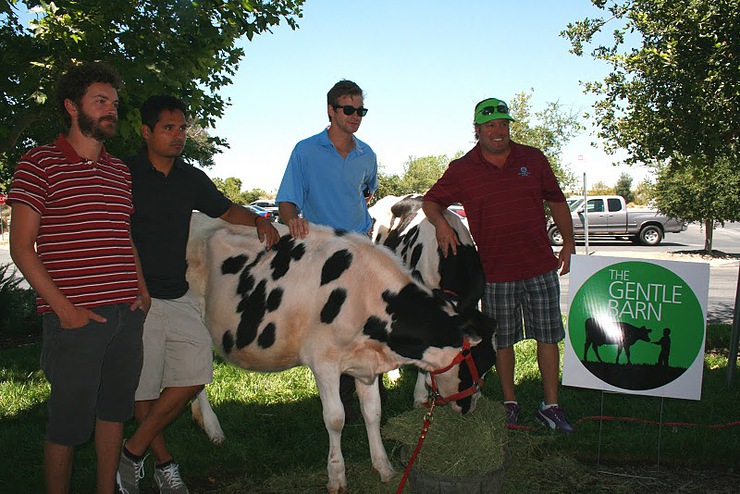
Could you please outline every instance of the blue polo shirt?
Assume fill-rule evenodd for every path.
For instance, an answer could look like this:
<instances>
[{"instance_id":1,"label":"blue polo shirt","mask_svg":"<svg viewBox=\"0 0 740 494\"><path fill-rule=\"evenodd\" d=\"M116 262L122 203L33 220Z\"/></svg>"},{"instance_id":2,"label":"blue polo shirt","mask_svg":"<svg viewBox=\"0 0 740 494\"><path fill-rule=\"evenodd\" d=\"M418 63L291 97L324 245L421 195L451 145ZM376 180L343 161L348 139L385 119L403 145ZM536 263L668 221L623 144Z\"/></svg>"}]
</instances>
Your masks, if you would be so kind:
<instances>
[{"instance_id":1,"label":"blue polo shirt","mask_svg":"<svg viewBox=\"0 0 740 494\"><path fill-rule=\"evenodd\" d=\"M342 230L352 231L364 234L371 230L372 224L362 189L368 189L373 194L378 186L376 155L368 145L354 137L355 147L344 160L338 152L328 137L329 132L325 131L299 142L294 148L289 161L276 198L276 202L290 202L296 205L308 221Z\"/></svg>"}]
</instances>

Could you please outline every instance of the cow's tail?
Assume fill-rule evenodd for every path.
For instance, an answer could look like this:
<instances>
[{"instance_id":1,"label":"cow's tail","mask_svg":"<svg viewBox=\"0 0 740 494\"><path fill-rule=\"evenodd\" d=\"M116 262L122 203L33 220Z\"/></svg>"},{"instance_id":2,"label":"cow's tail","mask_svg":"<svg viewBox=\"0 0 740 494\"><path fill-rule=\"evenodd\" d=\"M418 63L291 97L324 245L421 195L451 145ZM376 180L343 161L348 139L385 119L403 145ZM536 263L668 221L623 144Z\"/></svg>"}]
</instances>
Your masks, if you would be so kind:
<instances>
[{"instance_id":1,"label":"cow's tail","mask_svg":"<svg viewBox=\"0 0 740 494\"><path fill-rule=\"evenodd\" d=\"M220 423L208 400L205 387L198 394L191 404L191 410L193 418L206 433L209 438L213 443L220 444L225 440L225 436L220 425Z\"/></svg>"}]
</instances>

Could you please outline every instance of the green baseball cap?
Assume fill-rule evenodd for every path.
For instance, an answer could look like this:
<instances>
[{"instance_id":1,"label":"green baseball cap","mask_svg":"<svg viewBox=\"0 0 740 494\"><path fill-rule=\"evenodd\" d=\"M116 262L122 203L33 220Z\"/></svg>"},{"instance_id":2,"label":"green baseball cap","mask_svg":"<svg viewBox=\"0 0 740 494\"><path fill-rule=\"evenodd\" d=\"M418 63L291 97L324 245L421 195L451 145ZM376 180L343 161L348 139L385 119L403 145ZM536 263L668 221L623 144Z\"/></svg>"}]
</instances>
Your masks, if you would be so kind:
<instances>
[{"instance_id":1,"label":"green baseball cap","mask_svg":"<svg viewBox=\"0 0 740 494\"><path fill-rule=\"evenodd\" d=\"M479 125L493 120L502 119L506 119L511 121L515 121L515 119L509 115L509 109L507 105L504 101L494 98L489 98L479 102L476 106L474 116L474 123Z\"/></svg>"}]
</instances>

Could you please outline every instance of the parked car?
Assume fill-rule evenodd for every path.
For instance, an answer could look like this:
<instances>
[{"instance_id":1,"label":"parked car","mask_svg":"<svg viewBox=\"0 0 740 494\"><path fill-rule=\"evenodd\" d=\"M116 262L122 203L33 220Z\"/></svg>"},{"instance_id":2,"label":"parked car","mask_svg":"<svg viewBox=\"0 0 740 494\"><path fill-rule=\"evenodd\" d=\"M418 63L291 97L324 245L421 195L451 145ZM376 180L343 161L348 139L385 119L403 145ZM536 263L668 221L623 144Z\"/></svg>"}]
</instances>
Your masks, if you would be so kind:
<instances>
[{"instance_id":1,"label":"parked car","mask_svg":"<svg viewBox=\"0 0 740 494\"><path fill-rule=\"evenodd\" d=\"M588 197L588 202L584 206L584 199L580 197L567 198L573 222L575 238L584 237L584 223L587 217L589 237L627 237L635 243L652 246L657 245L662 241L666 232L676 233L687 230L687 223L674 218L670 218L652 209L628 209L623 197L615 195L611 196L596 196ZM552 245L562 245L562 237L558 229L550 219L548 223L548 236Z\"/></svg>"},{"instance_id":2,"label":"parked car","mask_svg":"<svg viewBox=\"0 0 740 494\"><path fill-rule=\"evenodd\" d=\"M245 206L253 212L271 221L276 221L277 213L273 214L273 213L259 206L254 205L250 204L250 205Z\"/></svg>"},{"instance_id":3,"label":"parked car","mask_svg":"<svg viewBox=\"0 0 740 494\"><path fill-rule=\"evenodd\" d=\"M274 200L264 199L260 199L249 203L253 206L257 206L266 210L270 212L274 215L278 215L278 208Z\"/></svg>"}]
</instances>

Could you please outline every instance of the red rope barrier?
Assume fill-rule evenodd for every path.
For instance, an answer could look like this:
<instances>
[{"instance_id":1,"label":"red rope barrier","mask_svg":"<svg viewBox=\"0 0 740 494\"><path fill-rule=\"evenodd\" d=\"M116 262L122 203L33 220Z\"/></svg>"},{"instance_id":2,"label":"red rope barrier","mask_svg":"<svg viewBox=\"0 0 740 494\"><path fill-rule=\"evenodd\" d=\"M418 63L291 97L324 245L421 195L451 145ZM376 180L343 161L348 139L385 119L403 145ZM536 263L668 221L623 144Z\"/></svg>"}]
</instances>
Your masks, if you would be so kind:
<instances>
[{"instance_id":1,"label":"red rope barrier","mask_svg":"<svg viewBox=\"0 0 740 494\"><path fill-rule=\"evenodd\" d=\"M595 416L590 416L579 419L575 424L579 424L588 421L618 421L639 423L656 426L661 426L660 422L630 417ZM662 425L669 427L706 427L714 429L723 429L738 426L740 426L740 420L726 424L712 425L706 425L682 422L663 422Z\"/></svg>"}]
</instances>

